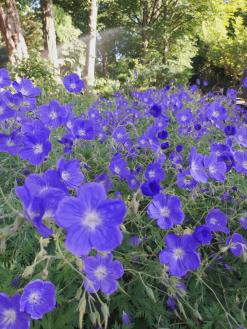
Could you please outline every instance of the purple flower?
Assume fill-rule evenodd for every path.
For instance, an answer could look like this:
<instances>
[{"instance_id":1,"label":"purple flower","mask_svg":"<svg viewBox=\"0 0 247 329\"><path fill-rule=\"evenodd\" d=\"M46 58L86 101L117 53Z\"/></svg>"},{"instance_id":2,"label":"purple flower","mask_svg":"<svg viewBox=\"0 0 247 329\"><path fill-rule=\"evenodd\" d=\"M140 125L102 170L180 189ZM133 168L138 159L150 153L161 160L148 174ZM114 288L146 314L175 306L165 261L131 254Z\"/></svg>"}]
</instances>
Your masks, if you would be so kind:
<instances>
[{"instance_id":1,"label":"purple flower","mask_svg":"<svg viewBox=\"0 0 247 329\"><path fill-rule=\"evenodd\" d=\"M174 195L169 195L160 193L160 194L155 195L151 203L149 204L147 212L150 218L157 221L158 226L163 229L168 229L175 225L181 225L184 219L184 214L182 210L182 206L179 197Z\"/></svg>"},{"instance_id":2,"label":"purple flower","mask_svg":"<svg viewBox=\"0 0 247 329\"><path fill-rule=\"evenodd\" d=\"M4 101L0 99L0 122L10 118L14 116L16 112L12 109L7 106Z\"/></svg>"},{"instance_id":3,"label":"purple flower","mask_svg":"<svg viewBox=\"0 0 247 329\"><path fill-rule=\"evenodd\" d=\"M204 167L204 156L198 153L197 152L195 147L193 147L190 154L190 172L192 177L198 182L206 183L208 179L208 177L206 171Z\"/></svg>"},{"instance_id":4,"label":"purple flower","mask_svg":"<svg viewBox=\"0 0 247 329\"><path fill-rule=\"evenodd\" d=\"M227 169L226 164L222 161L218 161L217 156L215 153L210 154L212 155L206 156L204 158L204 165L206 169L207 167L209 177L213 178L218 181L222 183L225 179L225 174Z\"/></svg>"},{"instance_id":5,"label":"purple flower","mask_svg":"<svg viewBox=\"0 0 247 329\"><path fill-rule=\"evenodd\" d=\"M30 327L30 320L29 316L21 311L20 310L20 295L17 294L11 297L9 297L4 293L0 293L0 328L3 329L29 329Z\"/></svg>"},{"instance_id":6,"label":"purple flower","mask_svg":"<svg viewBox=\"0 0 247 329\"><path fill-rule=\"evenodd\" d=\"M39 133L31 134L25 134L25 135L22 140L22 146L19 153L20 157L24 160L28 160L31 164L36 165L40 165L45 159L51 150L51 144L47 136L47 134L40 131Z\"/></svg>"},{"instance_id":7,"label":"purple flower","mask_svg":"<svg viewBox=\"0 0 247 329\"><path fill-rule=\"evenodd\" d=\"M80 188L77 197L66 197L59 203L56 215L56 220L57 224L66 229L67 233L65 245L73 254L79 256L88 254L93 247L99 251L111 251L121 244L122 240L122 234L118 226L122 223L126 211L124 203L122 200L108 200L104 187L99 183L87 183Z\"/></svg>"},{"instance_id":8,"label":"purple flower","mask_svg":"<svg viewBox=\"0 0 247 329\"><path fill-rule=\"evenodd\" d=\"M207 116L210 120L217 123L226 119L227 115L226 109L218 103L213 103L208 107Z\"/></svg>"},{"instance_id":9,"label":"purple flower","mask_svg":"<svg viewBox=\"0 0 247 329\"><path fill-rule=\"evenodd\" d=\"M130 316L127 312L123 311L122 316L122 323L125 325L130 325L132 321L131 317Z\"/></svg>"},{"instance_id":10,"label":"purple flower","mask_svg":"<svg viewBox=\"0 0 247 329\"><path fill-rule=\"evenodd\" d=\"M227 137L228 136L232 136L236 134L236 128L235 126L227 125L224 129L224 131Z\"/></svg>"},{"instance_id":11,"label":"purple flower","mask_svg":"<svg viewBox=\"0 0 247 329\"><path fill-rule=\"evenodd\" d=\"M65 123L67 114L66 109L65 107L60 104L57 100L52 99L49 104L39 106L39 117L42 122L46 125L47 125L53 128L56 128L60 126Z\"/></svg>"},{"instance_id":12,"label":"purple flower","mask_svg":"<svg viewBox=\"0 0 247 329\"><path fill-rule=\"evenodd\" d=\"M182 125L188 125L193 119L193 115L190 109L188 108L182 111L177 113L176 116L177 122Z\"/></svg>"},{"instance_id":13,"label":"purple flower","mask_svg":"<svg viewBox=\"0 0 247 329\"><path fill-rule=\"evenodd\" d=\"M212 232L223 232L227 234L229 231L229 229L227 227L227 218L225 214L219 209L215 208L212 208L208 213L205 219L205 222L206 224Z\"/></svg>"},{"instance_id":14,"label":"purple flower","mask_svg":"<svg viewBox=\"0 0 247 329\"><path fill-rule=\"evenodd\" d=\"M121 178L125 178L130 174L127 166L128 166L127 162L125 161L119 153L118 153L114 155L111 160L109 166L110 171L114 174L120 177Z\"/></svg>"},{"instance_id":15,"label":"purple flower","mask_svg":"<svg viewBox=\"0 0 247 329\"><path fill-rule=\"evenodd\" d=\"M152 116L156 118L160 116L162 112L162 109L160 105L158 104L154 104L150 107L149 112Z\"/></svg>"},{"instance_id":16,"label":"purple flower","mask_svg":"<svg viewBox=\"0 0 247 329\"><path fill-rule=\"evenodd\" d=\"M191 190L196 187L197 183L191 175L190 173L190 169L187 169L179 171L176 177L176 182L178 187L183 189L187 189Z\"/></svg>"},{"instance_id":17,"label":"purple flower","mask_svg":"<svg viewBox=\"0 0 247 329\"><path fill-rule=\"evenodd\" d=\"M160 191L160 187L159 182L158 182L154 180L150 180L146 182L144 182L141 186L141 188L143 195L147 196L151 196L151 197L159 193Z\"/></svg>"},{"instance_id":18,"label":"purple flower","mask_svg":"<svg viewBox=\"0 0 247 329\"><path fill-rule=\"evenodd\" d=\"M84 82L80 79L79 75L75 73L71 73L71 74L65 76L63 80L63 83L67 91L76 93L80 93L81 91L84 87Z\"/></svg>"},{"instance_id":19,"label":"purple flower","mask_svg":"<svg viewBox=\"0 0 247 329\"><path fill-rule=\"evenodd\" d=\"M112 189L113 185L111 180L107 173L103 173L99 175L98 174L95 178L95 181L103 185L106 191L107 192Z\"/></svg>"},{"instance_id":20,"label":"purple flower","mask_svg":"<svg viewBox=\"0 0 247 329\"><path fill-rule=\"evenodd\" d=\"M0 152L6 152L12 155L16 155L18 153L19 149L20 139L16 131L13 131L12 133L8 135L6 134L0 134Z\"/></svg>"},{"instance_id":21,"label":"purple flower","mask_svg":"<svg viewBox=\"0 0 247 329\"><path fill-rule=\"evenodd\" d=\"M145 172L145 176L147 180L154 180L158 182L163 181L165 177L165 173L160 164L156 163L153 163L148 165Z\"/></svg>"},{"instance_id":22,"label":"purple flower","mask_svg":"<svg viewBox=\"0 0 247 329\"><path fill-rule=\"evenodd\" d=\"M112 135L113 138L115 142L120 143L125 143L128 139L128 137L125 127L117 127L114 131Z\"/></svg>"},{"instance_id":23,"label":"purple flower","mask_svg":"<svg viewBox=\"0 0 247 329\"><path fill-rule=\"evenodd\" d=\"M247 77L246 77L242 80L242 84L244 88L247 88Z\"/></svg>"},{"instance_id":24,"label":"purple flower","mask_svg":"<svg viewBox=\"0 0 247 329\"><path fill-rule=\"evenodd\" d=\"M19 84L17 81L12 82L14 83L12 84L16 91L21 93L23 96L30 97L36 97L40 95L41 91L41 89L37 87L34 87L31 80L25 78L21 80Z\"/></svg>"},{"instance_id":25,"label":"purple flower","mask_svg":"<svg viewBox=\"0 0 247 329\"><path fill-rule=\"evenodd\" d=\"M87 278L84 282L84 286L87 291L91 293L96 292L100 290L104 293L108 295L112 294L117 291L118 287L118 280L123 276L124 270L122 264L118 261L113 259L112 254L109 254L105 256L98 255L94 256L89 256L84 258L84 266L83 270L85 273Z\"/></svg>"},{"instance_id":26,"label":"purple flower","mask_svg":"<svg viewBox=\"0 0 247 329\"><path fill-rule=\"evenodd\" d=\"M244 217L240 218L240 223L241 227L245 229L246 231L247 229L247 216L245 215Z\"/></svg>"},{"instance_id":27,"label":"purple flower","mask_svg":"<svg viewBox=\"0 0 247 329\"><path fill-rule=\"evenodd\" d=\"M167 298L166 304L168 309L172 312L176 309L177 305L176 300L174 297L170 296Z\"/></svg>"},{"instance_id":28,"label":"purple flower","mask_svg":"<svg viewBox=\"0 0 247 329\"><path fill-rule=\"evenodd\" d=\"M246 241L245 240L242 235L238 233L233 233L232 236L227 239L226 243L229 247L230 245L230 250L233 255L238 257L246 251L247 247Z\"/></svg>"},{"instance_id":29,"label":"purple flower","mask_svg":"<svg viewBox=\"0 0 247 329\"><path fill-rule=\"evenodd\" d=\"M96 137L94 123L93 125L93 121L89 120L76 119L73 123L73 132L74 134L77 138L81 138L87 140L91 140L95 138Z\"/></svg>"},{"instance_id":30,"label":"purple flower","mask_svg":"<svg viewBox=\"0 0 247 329\"><path fill-rule=\"evenodd\" d=\"M159 256L161 264L167 265L170 274L178 277L182 277L186 275L188 271L193 271L197 269L200 265L200 256L196 251L197 243L192 235L185 235L181 237L173 233L171 233L166 236L164 240L166 245L166 248L162 250Z\"/></svg>"},{"instance_id":31,"label":"purple flower","mask_svg":"<svg viewBox=\"0 0 247 329\"><path fill-rule=\"evenodd\" d=\"M211 243L212 237L211 231L209 227L205 225L200 225L196 227L193 234L195 239L201 244L205 245L209 245Z\"/></svg>"},{"instance_id":32,"label":"purple flower","mask_svg":"<svg viewBox=\"0 0 247 329\"><path fill-rule=\"evenodd\" d=\"M66 187L75 189L76 188L80 186L84 179L84 176L81 171L80 168L80 163L78 160L74 159L70 160L66 160L62 157L57 163L57 169L61 178L62 182L66 185Z\"/></svg>"},{"instance_id":33,"label":"purple flower","mask_svg":"<svg viewBox=\"0 0 247 329\"><path fill-rule=\"evenodd\" d=\"M130 237L129 240L129 244L131 244L133 246L138 246L142 240L142 238L141 240L138 236L134 235Z\"/></svg>"},{"instance_id":34,"label":"purple flower","mask_svg":"<svg viewBox=\"0 0 247 329\"><path fill-rule=\"evenodd\" d=\"M238 151L234 153L235 167L237 172L241 173L245 175L247 175L247 151L243 152L242 151Z\"/></svg>"},{"instance_id":35,"label":"purple flower","mask_svg":"<svg viewBox=\"0 0 247 329\"><path fill-rule=\"evenodd\" d=\"M1 68L0 71L0 88L3 88L9 86L11 84L11 80L8 72L5 68Z\"/></svg>"},{"instance_id":36,"label":"purple flower","mask_svg":"<svg viewBox=\"0 0 247 329\"><path fill-rule=\"evenodd\" d=\"M163 130L158 133L158 137L163 140L167 138L169 134L168 133L166 130Z\"/></svg>"},{"instance_id":37,"label":"purple flower","mask_svg":"<svg viewBox=\"0 0 247 329\"><path fill-rule=\"evenodd\" d=\"M31 316L31 318L35 320L42 319L43 315L50 312L55 308L56 302L56 290L54 285L50 282L37 279L27 284L24 289L21 297L20 304L20 311L25 312Z\"/></svg>"},{"instance_id":38,"label":"purple flower","mask_svg":"<svg viewBox=\"0 0 247 329\"><path fill-rule=\"evenodd\" d=\"M247 128L245 127L240 127L237 131L237 132L235 136L236 141L237 141L240 146L247 147Z\"/></svg>"}]
</instances>

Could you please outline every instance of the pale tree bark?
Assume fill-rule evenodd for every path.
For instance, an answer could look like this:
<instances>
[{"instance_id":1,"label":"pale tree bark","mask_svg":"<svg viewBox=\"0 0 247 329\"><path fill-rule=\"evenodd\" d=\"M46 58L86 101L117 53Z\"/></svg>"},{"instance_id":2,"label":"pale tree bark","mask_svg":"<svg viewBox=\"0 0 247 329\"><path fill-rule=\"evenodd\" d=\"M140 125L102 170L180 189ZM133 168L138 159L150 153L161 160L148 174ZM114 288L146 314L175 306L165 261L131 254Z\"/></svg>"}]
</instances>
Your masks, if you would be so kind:
<instances>
[{"instance_id":1,"label":"pale tree bark","mask_svg":"<svg viewBox=\"0 0 247 329\"><path fill-rule=\"evenodd\" d=\"M89 38L87 46L86 61L85 69L86 81L86 85L88 90L93 89L94 85L95 75L95 68L96 52L97 30L97 10L98 12L97 4L97 0L91 0L90 22L89 23Z\"/></svg>"},{"instance_id":2,"label":"pale tree bark","mask_svg":"<svg viewBox=\"0 0 247 329\"><path fill-rule=\"evenodd\" d=\"M43 30L44 48L47 53L47 56L50 61L55 68L58 68L58 57L57 52L56 37L54 21L52 10L52 0L41 0L42 20L43 26Z\"/></svg>"},{"instance_id":3,"label":"pale tree bark","mask_svg":"<svg viewBox=\"0 0 247 329\"><path fill-rule=\"evenodd\" d=\"M13 64L19 62L28 57L28 52L24 37L21 30L21 25L19 16L15 0L4 0L6 1L1 1L0 6L0 27L1 33L6 45L9 61Z\"/></svg>"}]
</instances>

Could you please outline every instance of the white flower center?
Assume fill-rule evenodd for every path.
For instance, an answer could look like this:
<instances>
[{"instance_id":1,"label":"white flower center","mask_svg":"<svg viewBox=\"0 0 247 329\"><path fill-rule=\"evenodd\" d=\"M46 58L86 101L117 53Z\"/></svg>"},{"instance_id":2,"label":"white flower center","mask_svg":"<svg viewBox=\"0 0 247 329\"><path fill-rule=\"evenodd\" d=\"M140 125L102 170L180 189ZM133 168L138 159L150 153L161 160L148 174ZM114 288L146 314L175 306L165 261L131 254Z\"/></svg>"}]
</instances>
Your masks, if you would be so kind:
<instances>
[{"instance_id":1,"label":"white flower center","mask_svg":"<svg viewBox=\"0 0 247 329\"><path fill-rule=\"evenodd\" d=\"M4 107L0 106L0 114L1 116L4 112Z\"/></svg>"},{"instance_id":2,"label":"white flower center","mask_svg":"<svg viewBox=\"0 0 247 329\"><path fill-rule=\"evenodd\" d=\"M154 178L155 176L155 171L151 170L148 172L148 174L150 178Z\"/></svg>"},{"instance_id":3,"label":"white flower center","mask_svg":"<svg viewBox=\"0 0 247 329\"><path fill-rule=\"evenodd\" d=\"M67 122L67 126L70 130L72 127L72 122L70 121Z\"/></svg>"},{"instance_id":4,"label":"white flower center","mask_svg":"<svg viewBox=\"0 0 247 329\"><path fill-rule=\"evenodd\" d=\"M214 165L210 165L209 167L209 171L211 174L215 174L216 173L216 169Z\"/></svg>"},{"instance_id":5,"label":"white flower center","mask_svg":"<svg viewBox=\"0 0 247 329\"><path fill-rule=\"evenodd\" d=\"M120 172L120 168L117 166L114 167L114 172L117 174L121 173Z\"/></svg>"},{"instance_id":6,"label":"white flower center","mask_svg":"<svg viewBox=\"0 0 247 329\"><path fill-rule=\"evenodd\" d=\"M99 265L101 266L98 266L94 273L97 279L99 280L103 280L107 274L107 270L105 266Z\"/></svg>"},{"instance_id":7,"label":"white flower center","mask_svg":"<svg viewBox=\"0 0 247 329\"><path fill-rule=\"evenodd\" d=\"M244 169L247 169L247 161L244 161L242 165Z\"/></svg>"},{"instance_id":8,"label":"white flower center","mask_svg":"<svg viewBox=\"0 0 247 329\"><path fill-rule=\"evenodd\" d=\"M87 226L90 230L95 230L97 226L99 226L101 222L101 219L99 215L96 211L88 211L83 218L82 223L83 226Z\"/></svg>"},{"instance_id":9,"label":"white flower center","mask_svg":"<svg viewBox=\"0 0 247 329\"><path fill-rule=\"evenodd\" d=\"M219 112L217 111L213 111L212 116L216 118L219 117Z\"/></svg>"},{"instance_id":10,"label":"white flower center","mask_svg":"<svg viewBox=\"0 0 247 329\"><path fill-rule=\"evenodd\" d=\"M170 211L168 207L162 207L164 208L160 208L160 214L164 217L168 217L170 215Z\"/></svg>"},{"instance_id":11,"label":"white flower center","mask_svg":"<svg viewBox=\"0 0 247 329\"><path fill-rule=\"evenodd\" d=\"M84 129L81 129L78 131L80 137L81 136L85 136L85 134L86 134Z\"/></svg>"},{"instance_id":12,"label":"white flower center","mask_svg":"<svg viewBox=\"0 0 247 329\"><path fill-rule=\"evenodd\" d=\"M185 122L187 119L187 118L184 114L183 116L182 114L181 121Z\"/></svg>"},{"instance_id":13,"label":"white flower center","mask_svg":"<svg viewBox=\"0 0 247 329\"><path fill-rule=\"evenodd\" d=\"M195 161L192 161L191 165L191 169L194 171L197 171L198 169L198 167Z\"/></svg>"},{"instance_id":14,"label":"white flower center","mask_svg":"<svg viewBox=\"0 0 247 329\"><path fill-rule=\"evenodd\" d=\"M3 323L6 327L6 325L11 325L15 323L16 321L16 311L13 309L6 309L5 311L4 309L3 316L2 325Z\"/></svg>"},{"instance_id":15,"label":"white flower center","mask_svg":"<svg viewBox=\"0 0 247 329\"><path fill-rule=\"evenodd\" d=\"M34 154L41 154L43 151L43 145L41 144L35 144L33 147Z\"/></svg>"},{"instance_id":16,"label":"white flower center","mask_svg":"<svg viewBox=\"0 0 247 329\"><path fill-rule=\"evenodd\" d=\"M13 146L16 144L12 141L14 140L9 139L6 141L6 145L9 147Z\"/></svg>"},{"instance_id":17,"label":"white flower center","mask_svg":"<svg viewBox=\"0 0 247 329\"><path fill-rule=\"evenodd\" d=\"M71 83L70 86L73 90L74 89L76 88L76 84L75 83Z\"/></svg>"},{"instance_id":18,"label":"white flower center","mask_svg":"<svg viewBox=\"0 0 247 329\"><path fill-rule=\"evenodd\" d=\"M184 255L184 250L181 248L176 248L172 251L174 252L174 257L177 259L182 259Z\"/></svg>"},{"instance_id":19,"label":"white flower center","mask_svg":"<svg viewBox=\"0 0 247 329\"><path fill-rule=\"evenodd\" d=\"M215 224L217 223L217 219L213 217L210 219L210 224L216 225Z\"/></svg>"},{"instance_id":20,"label":"white flower center","mask_svg":"<svg viewBox=\"0 0 247 329\"><path fill-rule=\"evenodd\" d=\"M241 135L238 136L239 141L242 141L240 142L244 141L244 137Z\"/></svg>"},{"instance_id":21,"label":"white flower center","mask_svg":"<svg viewBox=\"0 0 247 329\"><path fill-rule=\"evenodd\" d=\"M33 292L33 294L32 292L28 298L28 301L32 304L38 304L40 300L40 294L37 292Z\"/></svg>"},{"instance_id":22,"label":"white flower center","mask_svg":"<svg viewBox=\"0 0 247 329\"><path fill-rule=\"evenodd\" d=\"M118 133L116 137L119 139L123 137L124 136L120 133Z\"/></svg>"},{"instance_id":23,"label":"white flower center","mask_svg":"<svg viewBox=\"0 0 247 329\"><path fill-rule=\"evenodd\" d=\"M50 119L55 120L57 117L57 113L54 111L53 111L49 114L49 118L52 118Z\"/></svg>"},{"instance_id":24,"label":"white flower center","mask_svg":"<svg viewBox=\"0 0 247 329\"><path fill-rule=\"evenodd\" d=\"M61 176L64 181L68 181L70 178L70 173L66 171L62 171Z\"/></svg>"}]
</instances>

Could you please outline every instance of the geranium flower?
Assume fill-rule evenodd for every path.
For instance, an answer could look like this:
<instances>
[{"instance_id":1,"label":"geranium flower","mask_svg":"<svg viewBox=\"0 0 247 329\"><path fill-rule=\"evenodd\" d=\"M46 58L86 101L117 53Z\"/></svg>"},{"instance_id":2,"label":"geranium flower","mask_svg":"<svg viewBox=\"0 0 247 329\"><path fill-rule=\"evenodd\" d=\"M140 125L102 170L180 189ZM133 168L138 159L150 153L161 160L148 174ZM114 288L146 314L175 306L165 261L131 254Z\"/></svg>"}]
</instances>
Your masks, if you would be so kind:
<instances>
[{"instance_id":1,"label":"geranium flower","mask_svg":"<svg viewBox=\"0 0 247 329\"><path fill-rule=\"evenodd\" d=\"M235 133L235 138L239 145L245 147L247 147L247 128L245 127L240 127L237 131L236 135Z\"/></svg>"},{"instance_id":2,"label":"geranium flower","mask_svg":"<svg viewBox=\"0 0 247 329\"><path fill-rule=\"evenodd\" d=\"M228 221L226 215L220 209L214 208L208 212L208 213L205 219L205 222L206 224L212 232L221 232L228 233L229 231L229 229L227 227L227 223Z\"/></svg>"},{"instance_id":3,"label":"geranium flower","mask_svg":"<svg viewBox=\"0 0 247 329\"><path fill-rule=\"evenodd\" d=\"M20 295L17 294L11 297L9 297L4 293L0 293L0 328L3 329L29 329L30 327L30 319L29 315L21 311L20 310Z\"/></svg>"},{"instance_id":4,"label":"geranium flower","mask_svg":"<svg viewBox=\"0 0 247 329\"><path fill-rule=\"evenodd\" d=\"M28 79L24 78L23 78L20 82L14 81L12 85L13 85L14 89L18 92L20 92L23 96L30 97L36 97L40 95L41 93L41 89L38 87L34 87L32 81Z\"/></svg>"},{"instance_id":5,"label":"geranium flower","mask_svg":"<svg viewBox=\"0 0 247 329\"><path fill-rule=\"evenodd\" d=\"M182 205L178 196L173 195L169 195L160 193L160 194L155 195L151 203L149 204L147 212L150 218L156 220L159 227L163 229L168 229L175 225L181 225L184 219L184 214L182 210Z\"/></svg>"},{"instance_id":6,"label":"geranium flower","mask_svg":"<svg viewBox=\"0 0 247 329\"><path fill-rule=\"evenodd\" d=\"M100 290L104 293L108 295L113 294L118 288L118 280L123 276L124 270L122 264L118 261L113 259L112 253L104 256L99 255L86 257L84 259L84 266L83 270L85 273L87 278L84 282L84 286L87 291L91 293L96 292Z\"/></svg>"},{"instance_id":7,"label":"geranium flower","mask_svg":"<svg viewBox=\"0 0 247 329\"><path fill-rule=\"evenodd\" d=\"M57 169L62 181L66 186L66 187L75 189L76 188L80 186L84 179L84 176L80 169L80 163L77 159L66 160L62 157L57 163Z\"/></svg>"},{"instance_id":8,"label":"geranium flower","mask_svg":"<svg viewBox=\"0 0 247 329\"><path fill-rule=\"evenodd\" d=\"M56 289L54 285L50 282L37 279L27 284L24 289L20 302L20 311L25 312L31 316L31 318L35 320L42 319L43 315L48 313L52 311L55 307L56 303Z\"/></svg>"},{"instance_id":9,"label":"geranium flower","mask_svg":"<svg viewBox=\"0 0 247 329\"><path fill-rule=\"evenodd\" d=\"M116 153L112 158L109 164L109 168L112 173L118 176L123 179L129 176L130 172L129 171L127 162L125 161L119 153Z\"/></svg>"},{"instance_id":10,"label":"geranium flower","mask_svg":"<svg viewBox=\"0 0 247 329\"><path fill-rule=\"evenodd\" d=\"M96 133L93 121L89 120L87 120L77 119L73 121L73 126L72 130L74 135L78 138L81 138L87 140L91 140L95 138L96 137Z\"/></svg>"},{"instance_id":11,"label":"geranium flower","mask_svg":"<svg viewBox=\"0 0 247 329\"><path fill-rule=\"evenodd\" d=\"M63 83L67 91L76 93L80 93L84 87L84 82L80 79L79 75L75 73L71 73L71 74L65 76L63 80Z\"/></svg>"},{"instance_id":12,"label":"geranium flower","mask_svg":"<svg viewBox=\"0 0 247 329\"><path fill-rule=\"evenodd\" d=\"M1 68L0 71L0 88L8 87L11 83L11 80L8 72L5 68Z\"/></svg>"},{"instance_id":13,"label":"geranium flower","mask_svg":"<svg viewBox=\"0 0 247 329\"><path fill-rule=\"evenodd\" d=\"M245 175L247 175L247 151L243 152L244 151L238 151L234 153L235 167L237 172L241 173Z\"/></svg>"},{"instance_id":14,"label":"geranium flower","mask_svg":"<svg viewBox=\"0 0 247 329\"><path fill-rule=\"evenodd\" d=\"M160 192L160 186L159 182L158 182L154 180L149 180L145 182L141 185L141 188L143 195L152 197Z\"/></svg>"},{"instance_id":15,"label":"geranium flower","mask_svg":"<svg viewBox=\"0 0 247 329\"><path fill-rule=\"evenodd\" d=\"M200 256L196 250L197 246L197 243L192 235L185 235L181 237L173 233L171 233L166 236L164 240L167 247L161 251L159 257L161 264L167 265L170 274L178 277L182 277L186 275L188 271L193 271L197 269L200 265Z\"/></svg>"},{"instance_id":16,"label":"geranium flower","mask_svg":"<svg viewBox=\"0 0 247 329\"><path fill-rule=\"evenodd\" d=\"M148 165L145 172L145 178L148 180L154 180L158 182L163 181L165 177L165 173L162 167L159 163L152 163Z\"/></svg>"},{"instance_id":17,"label":"geranium flower","mask_svg":"<svg viewBox=\"0 0 247 329\"><path fill-rule=\"evenodd\" d=\"M212 237L211 231L209 227L205 225L200 225L196 227L193 234L195 239L199 242L199 244L205 245L209 245L211 243Z\"/></svg>"},{"instance_id":18,"label":"geranium flower","mask_svg":"<svg viewBox=\"0 0 247 329\"><path fill-rule=\"evenodd\" d=\"M227 239L226 243L230 248L231 253L235 256L239 256L238 257L242 254L247 250L247 244L245 240L242 235L238 233L233 233L232 236Z\"/></svg>"},{"instance_id":19,"label":"geranium flower","mask_svg":"<svg viewBox=\"0 0 247 329\"><path fill-rule=\"evenodd\" d=\"M122 200L111 200L107 199L106 191L102 185L98 183L87 183L79 189L77 197L66 197L59 203L56 215L56 221L58 225L66 229L67 232L65 244L68 249L74 254L79 256L88 254L93 247L99 251L111 251L121 244L122 240L122 234L118 226L122 223L126 211L124 203Z\"/></svg>"},{"instance_id":20,"label":"geranium flower","mask_svg":"<svg viewBox=\"0 0 247 329\"><path fill-rule=\"evenodd\" d=\"M222 161L218 161L217 156L215 153L213 153L208 156L205 156L204 159L204 165L207 170L209 177L213 178L218 181L222 183L225 179L225 174L227 170L226 164Z\"/></svg>"},{"instance_id":21,"label":"geranium flower","mask_svg":"<svg viewBox=\"0 0 247 329\"><path fill-rule=\"evenodd\" d=\"M43 105L39 106L39 114L38 114L40 119L44 124L49 126L53 128L56 128L60 126L66 122L66 118L67 114L66 108L60 104L57 100L52 99L48 104Z\"/></svg>"},{"instance_id":22,"label":"geranium flower","mask_svg":"<svg viewBox=\"0 0 247 329\"><path fill-rule=\"evenodd\" d=\"M187 189L191 190L195 188L197 184L197 183L191 175L190 173L190 169L184 169L186 170L182 170L177 173L176 180L177 186L182 189Z\"/></svg>"},{"instance_id":23,"label":"geranium flower","mask_svg":"<svg viewBox=\"0 0 247 329\"><path fill-rule=\"evenodd\" d=\"M188 125L193 119L193 115L190 109L188 108L180 112L176 113L176 117L177 121L180 125Z\"/></svg>"},{"instance_id":24,"label":"geranium flower","mask_svg":"<svg viewBox=\"0 0 247 329\"><path fill-rule=\"evenodd\" d=\"M195 147L193 147L190 154L190 173L193 178L198 182L206 183L208 179L208 176L204 167L204 156L198 153L197 152Z\"/></svg>"}]
</instances>

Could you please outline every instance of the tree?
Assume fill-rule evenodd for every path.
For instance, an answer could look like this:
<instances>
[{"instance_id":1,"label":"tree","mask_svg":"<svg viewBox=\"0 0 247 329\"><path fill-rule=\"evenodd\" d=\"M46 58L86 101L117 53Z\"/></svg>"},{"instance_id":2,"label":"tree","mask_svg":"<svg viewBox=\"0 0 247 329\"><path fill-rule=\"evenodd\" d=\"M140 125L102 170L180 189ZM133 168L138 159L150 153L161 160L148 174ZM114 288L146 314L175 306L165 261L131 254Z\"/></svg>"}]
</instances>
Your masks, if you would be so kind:
<instances>
[{"instance_id":1,"label":"tree","mask_svg":"<svg viewBox=\"0 0 247 329\"><path fill-rule=\"evenodd\" d=\"M89 25L89 38L87 44L86 63L85 67L86 83L88 89L92 89L94 85L95 73L95 66L96 52L97 30L97 10L98 12L97 4L97 0L91 0L90 20Z\"/></svg>"},{"instance_id":2,"label":"tree","mask_svg":"<svg viewBox=\"0 0 247 329\"><path fill-rule=\"evenodd\" d=\"M9 59L9 61L13 64L22 60L28 57L28 52L24 37L21 30L21 25L19 16L15 0L6 0L5 3L0 5L0 30L6 46Z\"/></svg>"},{"instance_id":3,"label":"tree","mask_svg":"<svg viewBox=\"0 0 247 329\"><path fill-rule=\"evenodd\" d=\"M56 69L58 66L58 59L57 52L56 37L54 21L52 10L52 0L41 0L42 21L43 23L43 30L44 48L46 52L47 50L47 56L50 61Z\"/></svg>"}]
</instances>

